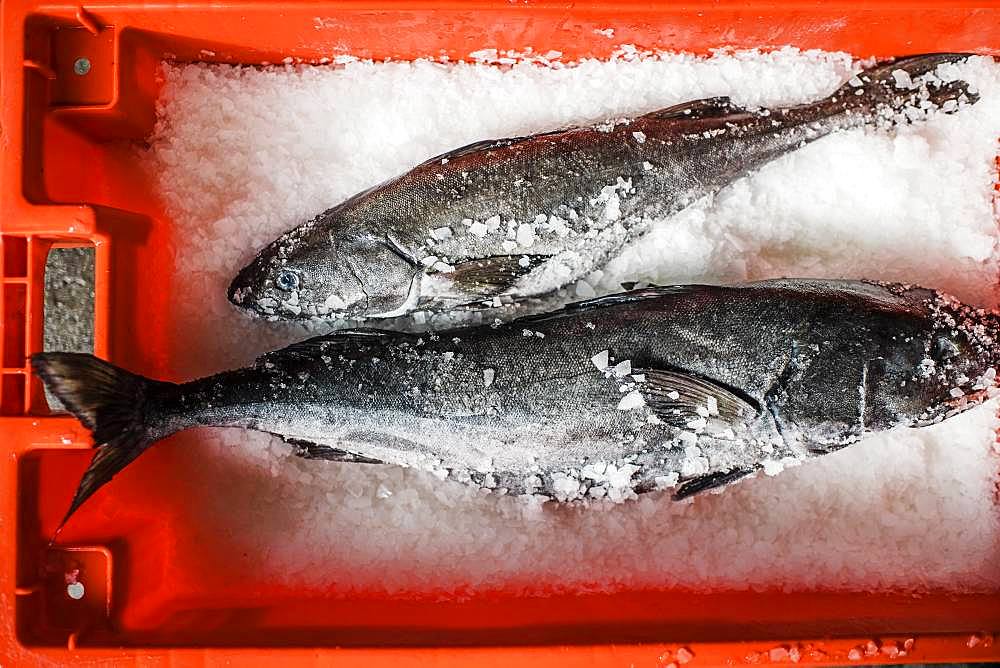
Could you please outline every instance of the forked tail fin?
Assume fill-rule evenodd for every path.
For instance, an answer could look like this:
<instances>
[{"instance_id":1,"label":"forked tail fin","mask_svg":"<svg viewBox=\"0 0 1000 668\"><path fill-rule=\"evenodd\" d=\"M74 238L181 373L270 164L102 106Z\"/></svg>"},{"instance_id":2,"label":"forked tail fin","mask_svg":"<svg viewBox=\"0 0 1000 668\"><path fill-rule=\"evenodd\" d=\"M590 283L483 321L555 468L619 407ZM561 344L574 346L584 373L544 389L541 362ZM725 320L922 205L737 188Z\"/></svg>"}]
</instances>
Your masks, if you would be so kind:
<instances>
[{"instance_id":1,"label":"forked tail fin","mask_svg":"<svg viewBox=\"0 0 1000 668\"><path fill-rule=\"evenodd\" d=\"M32 368L48 388L91 432L98 449L82 478L69 508L60 525L60 529L77 509L92 495L164 434L150 434L152 408L164 391L176 387L172 384L148 379L128 372L89 354L52 352L35 354L31 358Z\"/></svg>"},{"instance_id":2,"label":"forked tail fin","mask_svg":"<svg viewBox=\"0 0 1000 668\"><path fill-rule=\"evenodd\" d=\"M818 103L823 106L833 105L842 111L859 116L863 121L880 125L891 125L916 121L933 111L954 112L964 105L977 103L979 96L968 82L951 76L946 65L963 63L971 54L937 53L905 57L864 70L853 77L831 96Z\"/></svg>"}]
</instances>

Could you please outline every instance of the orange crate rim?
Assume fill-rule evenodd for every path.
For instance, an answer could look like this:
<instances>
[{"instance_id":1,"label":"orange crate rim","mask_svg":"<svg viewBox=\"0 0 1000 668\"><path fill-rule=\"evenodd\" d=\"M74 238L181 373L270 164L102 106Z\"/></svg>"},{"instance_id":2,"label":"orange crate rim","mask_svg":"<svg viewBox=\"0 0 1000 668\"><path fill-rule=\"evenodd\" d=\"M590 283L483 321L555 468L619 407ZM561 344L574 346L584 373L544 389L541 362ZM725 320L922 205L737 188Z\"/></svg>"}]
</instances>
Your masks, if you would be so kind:
<instances>
[{"instance_id":1,"label":"orange crate rim","mask_svg":"<svg viewBox=\"0 0 1000 668\"><path fill-rule=\"evenodd\" d=\"M354 647L338 647L318 630L314 639L270 643L252 628L230 627L227 637L176 647L162 638L116 636L114 630L68 629L55 640L36 637L30 627L44 586L34 565L42 551L27 537L25 484L38 453L62 453L73 459L91 446L83 429L71 418L48 415L38 385L30 378L24 357L41 347L42 265L51 244L89 244L95 247L95 354L150 370L167 363L136 348L137 322L149 321L148 348L164 349L127 279L140 271L134 258L156 240L163 213L129 178L127 161L106 151L106 139L142 140L152 128L156 90L155 70L161 59L200 60L256 64L290 57L308 62L343 54L375 59L464 58L478 49L560 51L565 61L609 56L617 44L701 53L717 47L772 48L789 45L879 56L946 50L1000 55L1000 1L939 3L933 0L816 3L799 0L664 3L441 1L241 2L194 0L178 5L110 1L89 6L10 0L0 5L0 189L2 359L0 397L0 664L21 666L90 661L126 666L164 660L184 667L221 664L266 665L278 658L293 665L470 665L575 665L696 666L791 662L816 663L1000 660L993 636L1000 631L1000 596L940 597L854 597L845 611L884 606L899 627L909 614L918 630L866 628L863 634L801 626L782 636L779 624L761 633L735 619L722 620L730 631L715 639L666 630L596 637L585 625L564 635L529 634L519 644L516 633L474 636L474 646L464 646L442 628L442 641L394 642L389 632ZM69 557L106 572L107 590L95 614L112 618L125 601L112 587L122 553L113 546L65 546ZM776 605L776 594L753 604L754 594L715 598L694 595L692 613L711 620L711 606ZM665 604L663 600L637 591L624 597L585 598L590 607L620 605L631 612ZM94 75L83 82L68 75L78 53L90 54ZM437 620L459 619L467 609L458 603L433 614ZM932 620L952 615L956 621L947 632L926 630ZM836 605L837 595L814 596L808 606ZM595 39L594 30L615 28L615 40ZM496 614L518 614L517 605L496 603ZM554 598L548 606L573 606L572 600ZM91 165L107 182L85 173Z\"/></svg>"}]
</instances>

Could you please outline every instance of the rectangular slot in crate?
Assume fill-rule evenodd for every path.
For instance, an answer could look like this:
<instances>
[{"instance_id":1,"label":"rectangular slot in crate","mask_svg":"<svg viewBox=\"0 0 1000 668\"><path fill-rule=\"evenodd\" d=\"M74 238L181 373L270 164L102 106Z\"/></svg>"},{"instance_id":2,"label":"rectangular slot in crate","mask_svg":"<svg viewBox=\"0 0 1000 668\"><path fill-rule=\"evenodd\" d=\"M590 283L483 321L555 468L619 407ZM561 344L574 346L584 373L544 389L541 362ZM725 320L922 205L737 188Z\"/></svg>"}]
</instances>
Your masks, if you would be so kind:
<instances>
[{"instance_id":1,"label":"rectangular slot in crate","mask_svg":"<svg viewBox=\"0 0 1000 668\"><path fill-rule=\"evenodd\" d=\"M27 240L25 237L11 236L4 236L2 240L3 247L4 277L13 278L22 278L27 276Z\"/></svg>"},{"instance_id":2,"label":"rectangular slot in crate","mask_svg":"<svg viewBox=\"0 0 1000 668\"><path fill-rule=\"evenodd\" d=\"M94 270L95 248L79 246L74 247L54 247L49 250L45 265L45 285L43 335L43 351L94 353ZM46 401L51 410L62 410L62 403L46 389Z\"/></svg>"},{"instance_id":3,"label":"rectangular slot in crate","mask_svg":"<svg viewBox=\"0 0 1000 668\"><path fill-rule=\"evenodd\" d=\"M94 248L84 246L52 247L48 254L45 266L45 282L43 351L94 352Z\"/></svg>"},{"instance_id":4,"label":"rectangular slot in crate","mask_svg":"<svg viewBox=\"0 0 1000 668\"><path fill-rule=\"evenodd\" d=\"M3 350L3 368L8 369L16 369L25 367L26 353L26 340L27 286L21 283L4 283L3 288L4 319Z\"/></svg>"},{"instance_id":5,"label":"rectangular slot in crate","mask_svg":"<svg viewBox=\"0 0 1000 668\"><path fill-rule=\"evenodd\" d=\"M0 388L0 414L5 415L20 415L24 412L25 398L25 378L24 374L8 373L2 374L2 388Z\"/></svg>"}]
</instances>

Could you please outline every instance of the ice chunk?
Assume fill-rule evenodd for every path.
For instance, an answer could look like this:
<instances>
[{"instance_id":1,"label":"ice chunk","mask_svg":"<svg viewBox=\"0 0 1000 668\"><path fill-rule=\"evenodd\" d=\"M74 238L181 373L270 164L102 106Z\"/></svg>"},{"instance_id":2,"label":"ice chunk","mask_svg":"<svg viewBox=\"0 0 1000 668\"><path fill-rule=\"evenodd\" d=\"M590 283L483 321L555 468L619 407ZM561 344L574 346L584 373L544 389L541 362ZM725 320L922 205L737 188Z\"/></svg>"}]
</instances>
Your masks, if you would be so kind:
<instances>
[{"instance_id":1,"label":"ice chunk","mask_svg":"<svg viewBox=\"0 0 1000 668\"><path fill-rule=\"evenodd\" d=\"M609 365L609 350L604 350L594 355L590 360L597 369L603 371L607 369Z\"/></svg>"},{"instance_id":2,"label":"ice chunk","mask_svg":"<svg viewBox=\"0 0 1000 668\"><path fill-rule=\"evenodd\" d=\"M705 418L699 415L699 417L690 420L686 422L686 427L696 432L700 432L704 430L707 426L707 422Z\"/></svg>"},{"instance_id":3,"label":"ice chunk","mask_svg":"<svg viewBox=\"0 0 1000 668\"><path fill-rule=\"evenodd\" d=\"M632 410L644 406L645 402L640 392L634 389L623 397L618 404L617 408L620 410Z\"/></svg>"},{"instance_id":4,"label":"ice chunk","mask_svg":"<svg viewBox=\"0 0 1000 668\"><path fill-rule=\"evenodd\" d=\"M911 89L914 85L912 80L908 72L902 69L897 69L892 71L891 75L892 75L896 89Z\"/></svg>"},{"instance_id":5,"label":"ice chunk","mask_svg":"<svg viewBox=\"0 0 1000 668\"><path fill-rule=\"evenodd\" d=\"M516 240L519 245L526 247L531 247L535 241L535 226L532 224L522 224L518 226L517 231Z\"/></svg>"},{"instance_id":6,"label":"ice chunk","mask_svg":"<svg viewBox=\"0 0 1000 668\"><path fill-rule=\"evenodd\" d=\"M641 469L637 466L628 463L617 466L610 463L606 470L606 475L609 486L613 489L617 489L630 488L633 475Z\"/></svg>"},{"instance_id":7,"label":"ice chunk","mask_svg":"<svg viewBox=\"0 0 1000 668\"><path fill-rule=\"evenodd\" d=\"M575 291L577 296L584 299L589 299L596 296L596 292L592 286L585 280L580 280L575 287Z\"/></svg>"},{"instance_id":8,"label":"ice chunk","mask_svg":"<svg viewBox=\"0 0 1000 668\"><path fill-rule=\"evenodd\" d=\"M325 307L330 310L336 311L345 309L348 305L340 296L334 293L329 295L324 302Z\"/></svg>"},{"instance_id":9,"label":"ice chunk","mask_svg":"<svg viewBox=\"0 0 1000 668\"><path fill-rule=\"evenodd\" d=\"M581 491L581 487L580 483L577 479L562 472L556 472L552 477L552 488L557 497L562 500L570 500L578 497Z\"/></svg>"},{"instance_id":10,"label":"ice chunk","mask_svg":"<svg viewBox=\"0 0 1000 668\"><path fill-rule=\"evenodd\" d=\"M668 475L655 477L654 482L658 489L664 489L676 486L679 481L679 475L676 471Z\"/></svg>"},{"instance_id":11,"label":"ice chunk","mask_svg":"<svg viewBox=\"0 0 1000 668\"><path fill-rule=\"evenodd\" d=\"M777 475L783 471L785 467L780 461L771 459L765 459L762 463L764 473L768 476L773 476Z\"/></svg>"}]
</instances>

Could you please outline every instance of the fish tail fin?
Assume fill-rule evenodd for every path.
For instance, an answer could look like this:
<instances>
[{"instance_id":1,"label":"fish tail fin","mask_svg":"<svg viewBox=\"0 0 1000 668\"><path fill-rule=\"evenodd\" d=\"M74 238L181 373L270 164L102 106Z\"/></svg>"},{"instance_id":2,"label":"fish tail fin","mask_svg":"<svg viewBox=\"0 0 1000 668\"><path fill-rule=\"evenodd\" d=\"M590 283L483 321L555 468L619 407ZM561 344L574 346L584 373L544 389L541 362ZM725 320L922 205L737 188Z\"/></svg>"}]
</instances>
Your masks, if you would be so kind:
<instances>
[{"instance_id":1,"label":"fish tail fin","mask_svg":"<svg viewBox=\"0 0 1000 668\"><path fill-rule=\"evenodd\" d=\"M938 69L943 65L963 64L971 54L949 53L937 53L905 57L867 69L854 76L832 95L819 104L828 107L832 105L836 110L865 123L886 126L913 122L926 116L928 112L939 111L950 113L958 111L961 106L976 103L980 96L967 81L955 78L946 68Z\"/></svg>"},{"instance_id":2,"label":"fish tail fin","mask_svg":"<svg viewBox=\"0 0 1000 668\"><path fill-rule=\"evenodd\" d=\"M49 352L32 355L31 364L34 372L69 411L89 429L98 448L77 489L68 511L59 526L59 530L85 501L164 434L151 434L149 417L155 413L155 404L164 392L177 387L172 384L148 379L121 369L90 354Z\"/></svg>"}]
</instances>

